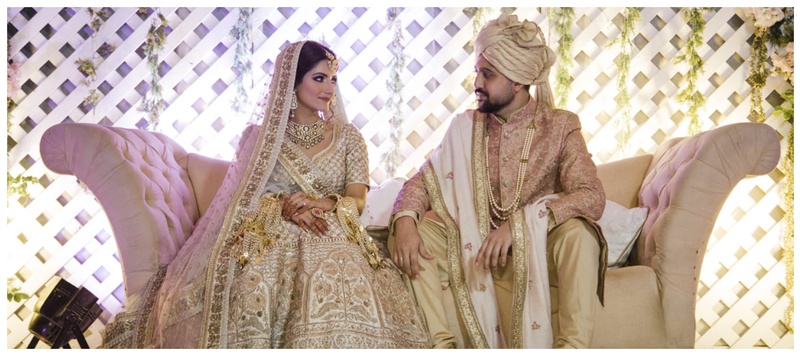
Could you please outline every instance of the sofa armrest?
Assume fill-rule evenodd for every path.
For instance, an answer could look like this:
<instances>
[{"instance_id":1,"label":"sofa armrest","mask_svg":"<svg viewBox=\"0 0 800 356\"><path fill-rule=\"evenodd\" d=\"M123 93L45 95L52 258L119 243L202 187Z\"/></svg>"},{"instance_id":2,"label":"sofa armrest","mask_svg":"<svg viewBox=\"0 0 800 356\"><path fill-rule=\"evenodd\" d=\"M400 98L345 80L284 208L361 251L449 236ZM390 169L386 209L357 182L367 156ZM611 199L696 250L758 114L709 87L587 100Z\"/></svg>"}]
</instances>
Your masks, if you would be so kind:
<instances>
[{"instance_id":1,"label":"sofa armrest","mask_svg":"<svg viewBox=\"0 0 800 356\"><path fill-rule=\"evenodd\" d=\"M198 210L187 172L187 152L178 144L163 134L141 130L82 123L63 123L52 126L43 134L40 144L40 151L44 164L56 173L73 175L86 185L99 201L111 223L121 262L128 307L139 303L139 295L157 270L171 261L189 236L199 216Z\"/></svg>"},{"instance_id":2,"label":"sofa armrest","mask_svg":"<svg viewBox=\"0 0 800 356\"><path fill-rule=\"evenodd\" d=\"M188 159L187 170L192 186L193 193L195 197L200 216L204 215L219 189L232 162L213 158L193 153L188 153Z\"/></svg>"},{"instance_id":3,"label":"sofa armrest","mask_svg":"<svg viewBox=\"0 0 800 356\"><path fill-rule=\"evenodd\" d=\"M615 202L628 208L636 207L640 204L638 196L642 182L652 159L652 154L645 154L637 156L597 165L597 174L603 185L605 193L607 199Z\"/></svg>"},{"instance_id":4,"label":"sofa armrest","mask_svg":"<svg viewBox=\"0 0 800 356\"><path fill-rule=\"evenodd\" d=\"M650 210L644 225L636 253L640 256L642 264L651 266L657 274L661 289L668 342L671 347L690 347L694 346L695 328L694 312L698 280L709 237L721 208L735 185L746 176L766 174L776 167L781 155L778 135L770 126L760 123L739 123L719 127L688 138L669 140L656 151L640 193L640 203Z\"/></svg>"}]
</instances>

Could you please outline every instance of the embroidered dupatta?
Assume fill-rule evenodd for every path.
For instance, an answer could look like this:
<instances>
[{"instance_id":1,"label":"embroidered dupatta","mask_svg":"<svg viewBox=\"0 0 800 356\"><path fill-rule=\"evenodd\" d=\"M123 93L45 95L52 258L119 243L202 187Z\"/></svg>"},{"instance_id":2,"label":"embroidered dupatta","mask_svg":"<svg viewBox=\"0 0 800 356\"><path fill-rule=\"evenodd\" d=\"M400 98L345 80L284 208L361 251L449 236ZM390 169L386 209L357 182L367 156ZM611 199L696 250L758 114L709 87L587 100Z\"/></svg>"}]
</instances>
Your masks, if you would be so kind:
<instances>
[{"instance_id":1,"label":"embroidered dupatta","mask_svg":"<svg viewBox=\"0 0 800 356\"><path fill-rule=\"evenodd\" d=\"M277 57L274 74L267 90L258 102L250 120L252 124L243 133L237 154L218 192L205 215L201 218L192 234L168 268L162 280L154 281L149 291L154 294L140 313L148 325L137 325L135 345L139 347L157 346L163 344L161 332L173 324L189 319L194 319L200 324L197 331L187 331L184 336L188 345L196 339L198 348L227 348L228 299L238 259L236 252L237 233L249 212L256 208L260 198L265 192L266 182L279 160L290 109L290 99L294 84L300 50L306 41L288 44ZM347 122L341 95L337 86L334 114L329 123L334 124ZM162 284L170 288L161 289Z\"/></svg>"},{"instance_id":2,"label":"embroidered dupatta","mask_svg":"<svg viewBox=\"0 0 800 356\"><path fill-rule=\"evenodd\" d=\"M516 212L510 218L512 236L513 282L511 344L507 345L500 329L498 307L491 273L475 266L474 262L481 244L489 233L488 180L484 173L487 163L483 151L486 128L484 117L467 112L456 117L444 137L441 145L421 168L423 180L430 197L432 210L443 220L447 236L447 261L452 291L459 317L465 327L465 338L471 347L482 348L552 348L549 284L545 255L546 251L547 217L545 202L556 199L556 195L548 195Z\"/></svg>"}]
</instances>

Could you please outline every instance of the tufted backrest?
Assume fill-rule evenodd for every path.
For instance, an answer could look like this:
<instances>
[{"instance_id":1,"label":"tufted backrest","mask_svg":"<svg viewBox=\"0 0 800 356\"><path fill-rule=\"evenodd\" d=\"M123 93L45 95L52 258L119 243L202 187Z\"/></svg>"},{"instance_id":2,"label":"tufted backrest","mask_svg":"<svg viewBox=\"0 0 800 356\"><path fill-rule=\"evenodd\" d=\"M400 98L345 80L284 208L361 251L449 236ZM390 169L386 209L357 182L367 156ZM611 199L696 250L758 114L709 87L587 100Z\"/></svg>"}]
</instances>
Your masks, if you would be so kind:
<instances>
[{"instance_id":1,"label":"tufted backrest","mask_svg":"<svg viewBox=\"0 0 800 356\"><path fill-rule=\"evenodd\" d=\"M177 143L160 133L92 124L74 123L62 123L49 128L43 135L40 145L42 160L49 169L57 173L74 175L90 189L103 207L112 226L124 272L124 280L128 307L138 304L139 293L159 267L169 263L190 235L200 214L187 170L189 154Z\"/></svg>"},{"instance_id":2,"label":"tufted backrest","mask_svg":"<svg viewBox=\"0 0 800 356\"><path fill-rule=\"evenodd\" d=\"M748 175L760 175L768 173L776 167L780 157L780 143L777 133L769 125L753 123L739 123L722 126L687 138L672 139L661 145L654 154L639 194L640 205L650 208L636 252L640 263L652 267L656 273L661 291L664 310L673 311L665 315L668 343L675 345L693 345L695 329L684 326L694 324L694 309L698 279L707 244L717 217L726 199L737 183Z\"/></svg>"}]
</instances>

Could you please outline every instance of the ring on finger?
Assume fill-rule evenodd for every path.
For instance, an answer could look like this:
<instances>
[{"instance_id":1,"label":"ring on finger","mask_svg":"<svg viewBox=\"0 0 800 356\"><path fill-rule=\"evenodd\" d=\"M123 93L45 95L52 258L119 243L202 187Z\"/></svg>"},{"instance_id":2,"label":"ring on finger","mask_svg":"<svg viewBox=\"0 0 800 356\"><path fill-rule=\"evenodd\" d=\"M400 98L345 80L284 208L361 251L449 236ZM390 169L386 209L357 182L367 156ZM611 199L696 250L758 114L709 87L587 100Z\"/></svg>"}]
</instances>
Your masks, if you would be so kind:
<instances>
[{"instance_id":1,"label":"ring on finger","mask_svg":"<svg viewBox=\"0 0 800 356\"><path fill-rule=\"evenodd\" d=\"M323 219L323 211L321 208L313 207L315 208L311 208L310 211L313 216L318 218Z\"/></svg>"}]
</instances>

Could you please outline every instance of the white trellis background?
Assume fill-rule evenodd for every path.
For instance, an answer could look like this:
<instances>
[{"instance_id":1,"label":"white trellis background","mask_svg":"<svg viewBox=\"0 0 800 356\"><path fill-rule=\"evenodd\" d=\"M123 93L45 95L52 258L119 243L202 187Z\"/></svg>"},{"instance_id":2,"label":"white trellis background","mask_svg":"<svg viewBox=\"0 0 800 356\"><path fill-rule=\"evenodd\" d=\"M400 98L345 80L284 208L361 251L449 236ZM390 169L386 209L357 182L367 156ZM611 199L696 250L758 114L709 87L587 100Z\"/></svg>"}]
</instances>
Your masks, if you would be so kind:
<instances>
[{"instance_id":1,"label":"white trellis background","mask_svg":"<svg viewBox=\"0 0 800 356\"><path fill-rule=\"evenodd\" d=\"M160 130L193 152L229 159L249 114L235 115L229 105L235 94L233 63L236 40L229 34L238 17L239 8L155 8L142 15L134 8L106 8L111 15L92 38L87 8L6 8L11 57L19 66L21 90L10 95L18 105L11 113L7 142L9 174L38 177L41 182L28 188L32 198L9 197L4 242L7 277L33 297L20 303L7 303L7 348L25 348L31 338L26 328L41 292L61 277L96 294L104 312L86 334L91 347L99 346L102 327L124 304L124 294L115 241L105 215L98 203L73 177L49 172L40 160L38 144L42 134L50 126L64 121L85 122L125 127L146 127L146 114L137 110L148 88L149 76L141 46L157 10L167 18L170 27L161 57L161 84L168 107L161 116ZM784 315L789 303L781 240L784 214L780 199L785 176L778 168L768 175L746 179L737 186L720 214L703 264L696 311L698 348L794 348ZM389 138L391 112L384 108L391 94L387 88L393 33L387 19L387 8L256 8L253 14L253 82L251 101L267 82L274 58L285 43L306 38L327 42L342 60L340 83L349 116L369 143L371 176L375 184L388 178L379 157L392 147ZM454 114L473 105L470 77L474 60L469 42L474 32L471 12L461 8L402 8L400 15L406 65L402 72L403 88L401 162L395 175L410 176L438 143ZM678 8L641 8L641 20L636 23L629 84L634 122L627 156L651 151L668 138L687 135L689 119L677 97L686 67L673 62L691 32ZM618 25L623 8L575 8L573 80L568 109L580 115L588 145L598 164L626 156L616 150L617 129L614 124L618 46L608 46L620 32ZM708 100L700 112L703 130L748 120L750 87L746 84L752 32L732 7L706 12L707 25L699 52L706 63L698 87ZM92 111L80 105L90 89L80 83L83 78L74 61L89 57L103 42L117 47L108 57L98 59L96 86L103 95ZM782 78L770 77L764 89L766 122L781 134L784 153L791 125L772 113L788 85ZM556 47L546 8L505 9L538 23L550 33L551 47ZM498 15L501 9L489 9L488 18Z\"/></svg>"}]
</instances>

